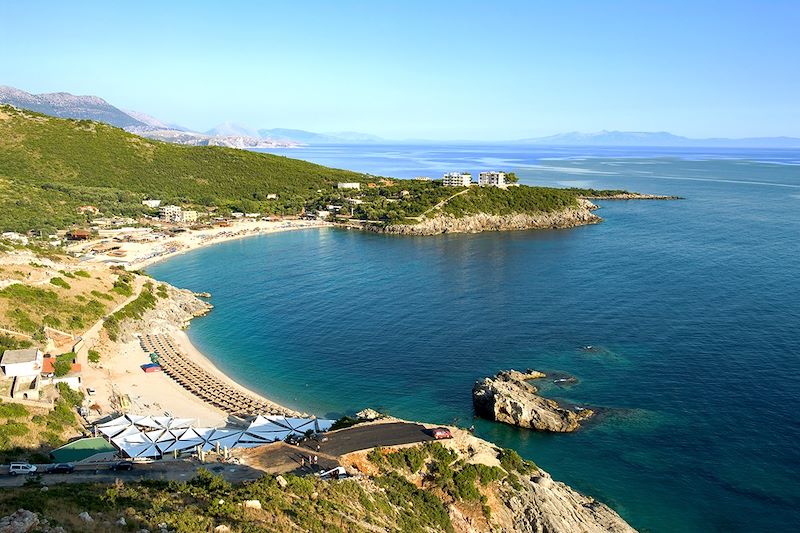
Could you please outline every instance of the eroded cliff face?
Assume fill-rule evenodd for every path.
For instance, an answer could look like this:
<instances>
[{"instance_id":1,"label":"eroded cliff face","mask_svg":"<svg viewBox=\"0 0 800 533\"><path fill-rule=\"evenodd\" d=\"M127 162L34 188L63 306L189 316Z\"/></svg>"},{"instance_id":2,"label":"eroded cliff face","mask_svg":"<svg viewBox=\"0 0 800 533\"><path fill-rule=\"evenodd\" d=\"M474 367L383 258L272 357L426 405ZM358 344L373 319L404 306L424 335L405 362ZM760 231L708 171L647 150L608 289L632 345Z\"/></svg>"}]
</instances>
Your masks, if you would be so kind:
<instances>
[{"instance_id":1,"label":"eroded cliff face","mask_svg":"<svg viewBox=\"0 0 800 533\"><path fill-rule=\"evenodd\" d=\"M567 228L590 224L599 223L603 219L591 212L598 207L584 199L578 199L579 205L575 207L553 212L545 212L534 214L526 214L520 213L504 215L494 215L482 213L458 218L451 215L440 214L432 218L428 218L417 224L407 224L388 225L381 228L373 227L369 229L389 234L406 235L433 235L447 233L475 233L487 231L501 231L535 229L544 229Z\"/></svg>"},{"instance_id":2,"label":"eroded cliff face","mask_svg":"<svg viewBox=\"0 0 800 533\"><path fill-rule=\"evenodd\" d=\"M595 533L607 532L622 533L636 533L634 529L610 507L555 480L546 472L529 462L515 468L501 459L507 451L462 429L450 427L453 438L436 442L456 454L450 467L457 469L467 465L483 465L490 468L499 468L508 475L490 483L476 483L481 496L480 503L459 500L450 496L435 486L431 472L436 472L439 467L428 462L416 474L400 468L392 471L444 501L454 530L460 533L518 532L525 533L572 533L576 532ZM342 457L342 464L351 471L362 473L359 481L366 490L374 491L373 477L385 473L367 458L368 452L355 452ZM392 453L410 447L404 446L382 448L385 453ZM399 420L387 416L384 420L370 423L380 423Z\"/></svg>"},{"instance_id":3,"label":"eroded cliff face","mask_svg":"<svg viewBox=\"0 0 800 533\"><path fill-rule=\"evenodd\" d=\"M548 473L540 471L537 475L531 476L526 482L523 490L507 492L503 498L508 512L501 511L497 514L505 514L503 521L510 525L512 531L526 533L561 533L584 532L600 533L605 532L626 533L636 531L614 511L606 505L576 491L563 483L553 480Z\"/></svg>"},{"instance_id":4,"label":"eroded cliff face","mask_svg":"<svg viewBox=\"0 0 800 533\"><path fill-rule=\"evenodd\" d=\"M473 387L473 403L477 414L488 419L520 427L552 432L570 432L579 428L581 420L591 417L593 412L587 408L577 412L563 407L556 402L537 395L538 389L528 381L544 377L543 373L530 370L524 373L512 370L501 372L492 377L488 377L475 383Z\"/></svg>"}]
</instances>

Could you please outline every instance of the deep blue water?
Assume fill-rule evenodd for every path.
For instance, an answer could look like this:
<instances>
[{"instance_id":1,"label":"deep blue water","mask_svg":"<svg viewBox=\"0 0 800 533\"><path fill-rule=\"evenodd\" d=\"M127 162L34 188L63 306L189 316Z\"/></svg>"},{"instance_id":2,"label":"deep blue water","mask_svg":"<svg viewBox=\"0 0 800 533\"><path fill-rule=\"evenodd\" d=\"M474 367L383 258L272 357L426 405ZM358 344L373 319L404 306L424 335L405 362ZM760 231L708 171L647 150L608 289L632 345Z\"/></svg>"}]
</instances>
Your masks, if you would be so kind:
<instances>
[{"instance_id":1,"label":"deep blue water","mask_svg":"<svg viewBox=\"0 0 800 533\"><path fill-rule=\"evenodd\" d=\"M233 377L281 402L332 417L370 406L407 418L476 425L479 436L516 449L565 482L610 504L638 529L656 531L796 531L800 526L800 408L800 165L800 153L787 151L567 149L467 146L463 147L331 147L286 151L290 155L341 167L400 177L437 174L452 169L515 168L525 183L606 187L685 196L683 201L601 202L602 224L567 230L493 233L416 238L383 236L343 230L313 230L250 238L199 250L150 267L151 274L179 286L213 293L214 312L193 322L189 332L196 345ZM470 387L477 378L511 367L562 371L578 376L579 383L566 389L542 382L545 394L577 403L608 408L607 414L574 435L544 435L472 418ZM584 344L602 347L600 352L583 352Z\"/></svg>"}]
</instances>

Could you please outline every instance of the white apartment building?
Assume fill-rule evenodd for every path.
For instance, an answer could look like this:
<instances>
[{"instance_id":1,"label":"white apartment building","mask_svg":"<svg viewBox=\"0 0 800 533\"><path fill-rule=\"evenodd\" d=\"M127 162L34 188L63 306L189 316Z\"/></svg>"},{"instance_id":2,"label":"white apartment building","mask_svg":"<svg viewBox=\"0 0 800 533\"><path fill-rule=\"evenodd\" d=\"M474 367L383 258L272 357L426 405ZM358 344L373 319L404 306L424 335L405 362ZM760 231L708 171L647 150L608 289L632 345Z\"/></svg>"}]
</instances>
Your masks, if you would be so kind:
<instances>
[{"instance_id":1,"label":"white apartment building","mask_svg":"<svg viewBox=\"0 0 800 533\"><path fill-rule=\"evenodd\" d=\"M479 175L479 186L485 186L506 187L506 175L504 172L494 171L489 171L485 172L481 172Z\"/></svg>"},{"instance_id":2,"label":"white apartment building","mask_svg":"<svg viewBox=\"0 0 800 533\"><path fill-rule=\"evenodd\" d=\"M451 187L467 187L471 185L471 181L472 175L468 173L451 172L443 175L443 185Z\"/></svg>"},{"instance_id":3,"label":"white apartment building","mask_svg":"<svg viewBox=\"0 0 800 533\"><path fill-rule=\"evenodd\" d=\"M155 208L159 208L161 203L161 200L151 199L147 199L149 200L144 200L143 199L142 204L148 207L155 209Z\"/></svg>"},{"instance_id":4,"label":"white apartment building","mask_svg":"<svg viewBox=\"0 0 800 533\"><path fill-rule=\"evenodd\" d=\"M338 189L360 189L360 183L356 182L340 182L336 185Z\"/></svg>"},{"instance_id":5,"label":"white apartment building","mask_svg":"<svg viewBox=\"0 0 800 533\"><path fill-rule=\"evenodd\" d=\"M182 211L181 207L173 205L167 205L159 208L159 218L164 221L168 222L177 223L182 221Z\"/></svg>"}]
</instances>

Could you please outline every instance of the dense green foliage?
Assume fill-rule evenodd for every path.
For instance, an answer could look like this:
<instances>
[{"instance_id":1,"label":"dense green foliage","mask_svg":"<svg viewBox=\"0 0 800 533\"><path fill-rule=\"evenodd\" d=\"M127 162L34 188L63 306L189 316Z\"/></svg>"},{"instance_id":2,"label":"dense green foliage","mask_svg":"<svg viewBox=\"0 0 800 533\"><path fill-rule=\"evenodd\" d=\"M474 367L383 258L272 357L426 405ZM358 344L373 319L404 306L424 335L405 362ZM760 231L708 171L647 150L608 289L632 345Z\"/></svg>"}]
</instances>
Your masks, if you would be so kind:
<instances>
[{"instance_id":1,"label":"dense green foliage","mask_svg":"<svg viewBox=\"0 0 800 533\"><path fill-rule=\"evenodd\" d=\"M161 199L165 203L227 208L268 213L296 213L321 189L329 189L337 181L365 181L365 177L358 173L330 168L280 156L219 147L190 147L144 139L108 125L84 120L59 119L0 105L0 230L24 231L34 228L48 230L86 221L86 215L78 213L78 206L95 205L103 214L131 216L154 212L140 204L147 197ZM267 194L279 194L278 200L266 200Z\"/></svg>"},{"instance_id":2,"label":"dense green foliage","mask_svg":"<svg viewBox=\"0 0 800 533\"><path fill-rule=\"evenodd\" d=\"M225 524L235 531L313 531L317 532L382 531L454 531L446 507L437 497L394 474L378 477L376 483L387 491L367 491L355 480L328 482L311 477L284 475L288 485L283 489L270 474L245 484L229 484L218 475L202 470L188 482L162 481L145 481L137 483L93 484L50 484L48 492L43 492L35 481L21 487L0 492L0 514L7 515L22 507L46 517L52 526L59 525L70 531L85 527L76 514L81 511L113 517L124 516L128 526L119 529L134 531L145 528L156 532L163 523L171 532L190 533L213 530L218 524ZM263 508L259 511L243 509L241 503L251 499L259 500Z\"/></svg>"},{"instance_id":3,"label":"dense green foliage","mask_svg":"<svg viewBox=\"0 0 800 533\"><path fill-rule=\"evenodd\" d=\"M458 217L471 214L484 213L498 215L503 215L519 213L533 213L557 211L578 205L576 200L579 195L569 189L563 189L540 187L519 186L506 189L502 189L494 187L472 187L468 193L456 197L451 200L443 207L443 211Z\"/></svg>"}]
</instances>

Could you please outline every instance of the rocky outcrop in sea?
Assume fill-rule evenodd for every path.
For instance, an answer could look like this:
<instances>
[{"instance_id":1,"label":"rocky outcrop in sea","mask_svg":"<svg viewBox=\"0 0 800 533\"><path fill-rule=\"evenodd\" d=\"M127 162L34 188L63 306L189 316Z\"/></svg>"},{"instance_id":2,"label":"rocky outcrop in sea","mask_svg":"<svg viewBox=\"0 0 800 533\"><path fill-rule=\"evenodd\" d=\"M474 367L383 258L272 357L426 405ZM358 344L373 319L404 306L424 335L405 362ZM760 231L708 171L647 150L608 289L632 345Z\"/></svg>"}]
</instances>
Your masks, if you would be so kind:
<instances>
[{"instance_id":1,"label":"rocky outcrop in sea","mask_svg":"<svg viewBox=\"0 0 800 533\"><path fill-rule=\"evenodd\" d=\"M508 370L476 382L473 388L473 404L478 415L491 420L516 426L550 432L572 432L579 428L581 421L590 417L595 413L589 409L584 409L576 412L561 406L555 401L539 396L537 388L528 382L531 380L541 378L546 375L533 369L523 372Z\"/></svg>"}]
</instances>

